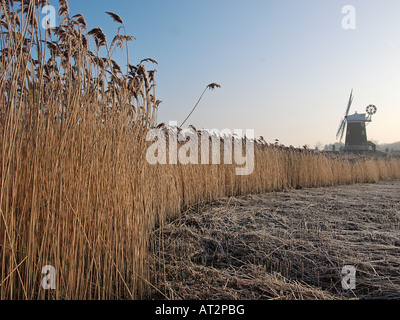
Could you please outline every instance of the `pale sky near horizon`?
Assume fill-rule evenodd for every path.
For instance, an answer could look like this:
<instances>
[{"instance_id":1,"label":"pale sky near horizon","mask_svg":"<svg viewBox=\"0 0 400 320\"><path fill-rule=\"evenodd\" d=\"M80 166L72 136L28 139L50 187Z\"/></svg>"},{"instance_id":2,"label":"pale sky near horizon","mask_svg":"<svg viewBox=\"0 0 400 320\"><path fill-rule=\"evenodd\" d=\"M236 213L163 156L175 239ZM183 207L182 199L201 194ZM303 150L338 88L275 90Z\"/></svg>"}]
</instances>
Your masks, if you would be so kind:
<instances>
[{"instance_id":1,"label":"pale sky near horizon","mask_svg":"<svg viewBox=\"0 0 400 320\"><path fill-rule=\"evenodd\" d=\"M207 93L188 122L199 128L214 129L255 129L255 136L262 136L269 142L279 139L282 144L296 146L335 143L339 123L344 114L351 89L354 89L354 100L350 113L363 113L367 105L374 104L378 110L367 130L369 139L379 143L390 143L400 140L400 1L396 0L202 0L118 0L114 1L98 0L69 0L70 16L80 13L85 16L89 29L99 26L104 30L109 40L115 35L117 26L104 12L111 11L119 14L125 23L128 34L135 36L136 40L130 45L131 57L137 64L141 59L150 57L158 61L156 78L157 84L157 98L163 101L159 113L159 122L183 121L197 101L206 85L216 81L223 87ZM356 29L342 29L342 8L346 5L352 5L356 11ZM122 55L116 59L124 65L124 59ZM57 6L57 1L50 0L50 4Z\"/></svg>"}]
</instances>

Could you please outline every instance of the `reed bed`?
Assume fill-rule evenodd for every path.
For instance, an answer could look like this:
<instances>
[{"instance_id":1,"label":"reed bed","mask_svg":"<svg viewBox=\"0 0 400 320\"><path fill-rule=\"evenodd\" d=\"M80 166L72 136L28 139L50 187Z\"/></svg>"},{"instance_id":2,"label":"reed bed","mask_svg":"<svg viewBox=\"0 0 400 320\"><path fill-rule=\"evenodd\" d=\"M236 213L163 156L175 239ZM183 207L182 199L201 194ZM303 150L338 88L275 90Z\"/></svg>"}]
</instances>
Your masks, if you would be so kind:
<instances>
[{"instance_id":1,"label":"reed bed","mask_svg":"<svg viewBox=\"0 0 400 320\"><path fill-rule=\"evenodd\" d=\"M0 42L0 243L0 299L139 299L152 285L146 258L149 250L149 235L156 225L179 216L185 208L227 196L260 193L287 188L313 187L400 178L400 160L392 158L343 158L276 146L257 141L255 148L255 169L252 175L239 177L235 175L235 165L149 165L145 156L148 145L145 138L149 130L157 125L156 116L160 101L155 98L155 71L145 66L157 64L153 59L144 59L135 65L130 64L128 44L134 37L125 34L123 20L112 12L107 13L116 23L117 33L110 43L100 27L88 30L84 17L80 14L70 17L67 0L60 0L59 17L61 21L56 28L45 30L40 27L39 12L48 1L20 1L0 0L1 29ZM44 275L40 272L45 265L53 265L56 271L56 289L46 291L40 286ZM127 69L120 67L112 57L115 50L125 50L127 55Z\"/></svg>"}]
</instances>

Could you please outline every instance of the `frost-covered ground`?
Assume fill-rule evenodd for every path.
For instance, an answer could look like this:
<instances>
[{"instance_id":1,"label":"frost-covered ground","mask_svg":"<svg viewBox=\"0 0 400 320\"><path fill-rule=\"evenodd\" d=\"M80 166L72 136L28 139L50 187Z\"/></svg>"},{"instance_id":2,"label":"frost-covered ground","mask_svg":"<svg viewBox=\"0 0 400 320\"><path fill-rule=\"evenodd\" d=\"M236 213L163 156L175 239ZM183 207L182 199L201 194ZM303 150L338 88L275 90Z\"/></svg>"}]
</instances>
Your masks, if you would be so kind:
<instances>
[{"instance_id":1,"label":"frost-covered ground","mask_svg":"<svg viewBox=\"0 0 400 320\"><path fill-rule=\"evenodd\" d=\"M159 277L155 281L157 289L153 293L153 298L198 299L343 299L351 298L368 299L378 298L383 299L400 298L400 181L374 183L313 189L293 190L265 194L223 199L208 205L191 209L179 219L154 232L153 239L163 249L150 256L152 273ZM355 290L343 290L341 269L345 266L355 266Z\"/></svg>"}]
</instances>

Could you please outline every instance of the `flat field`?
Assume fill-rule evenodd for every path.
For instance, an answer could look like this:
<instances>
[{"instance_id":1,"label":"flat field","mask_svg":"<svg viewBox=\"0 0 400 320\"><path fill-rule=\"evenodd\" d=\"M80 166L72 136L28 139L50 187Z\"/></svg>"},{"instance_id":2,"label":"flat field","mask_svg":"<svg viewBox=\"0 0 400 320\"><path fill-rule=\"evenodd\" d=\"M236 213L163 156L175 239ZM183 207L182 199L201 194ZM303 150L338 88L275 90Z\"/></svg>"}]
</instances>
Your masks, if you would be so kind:
<instances>
[{"instance_id":1,"label":"flat field","mask_svg":"<svg viewBox=\"0 0 400 320\"><path fill-rule=\"evenodd\" d=\"M154 279L158 286L152 290L152 298L195 299L386 299L400 299L400 180L377 183L295 190L222 199L210 204L192 207L179 219L166 224L154 231L152 235L156 250L149 257L152 274L157 274L158 279ZM342 285L342 269L345 265L355 267L355 290L345 290Z\"/></svg>"}]
</instances>

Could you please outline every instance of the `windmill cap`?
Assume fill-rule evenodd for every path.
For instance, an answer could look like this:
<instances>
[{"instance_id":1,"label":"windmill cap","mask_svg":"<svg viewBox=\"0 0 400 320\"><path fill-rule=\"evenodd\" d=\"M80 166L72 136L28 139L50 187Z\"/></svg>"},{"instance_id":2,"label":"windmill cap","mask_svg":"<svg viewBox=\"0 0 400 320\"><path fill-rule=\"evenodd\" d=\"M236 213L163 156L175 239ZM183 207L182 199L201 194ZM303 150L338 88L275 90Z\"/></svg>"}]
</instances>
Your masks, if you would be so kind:
<instances>
[{"instance_id":1,"label":"windmill cap","mask_svg":"<svg viewBox=\"0 0 400 320\"><path fill-rule=\"evenodd\" d=\"M348 115L347 117L347 121L350 122L364 122L368 121L366 117L366 115L365 113L361 114L358 114L356 111L356 113L352 115Z\"/></svg>"}]
</instances>

